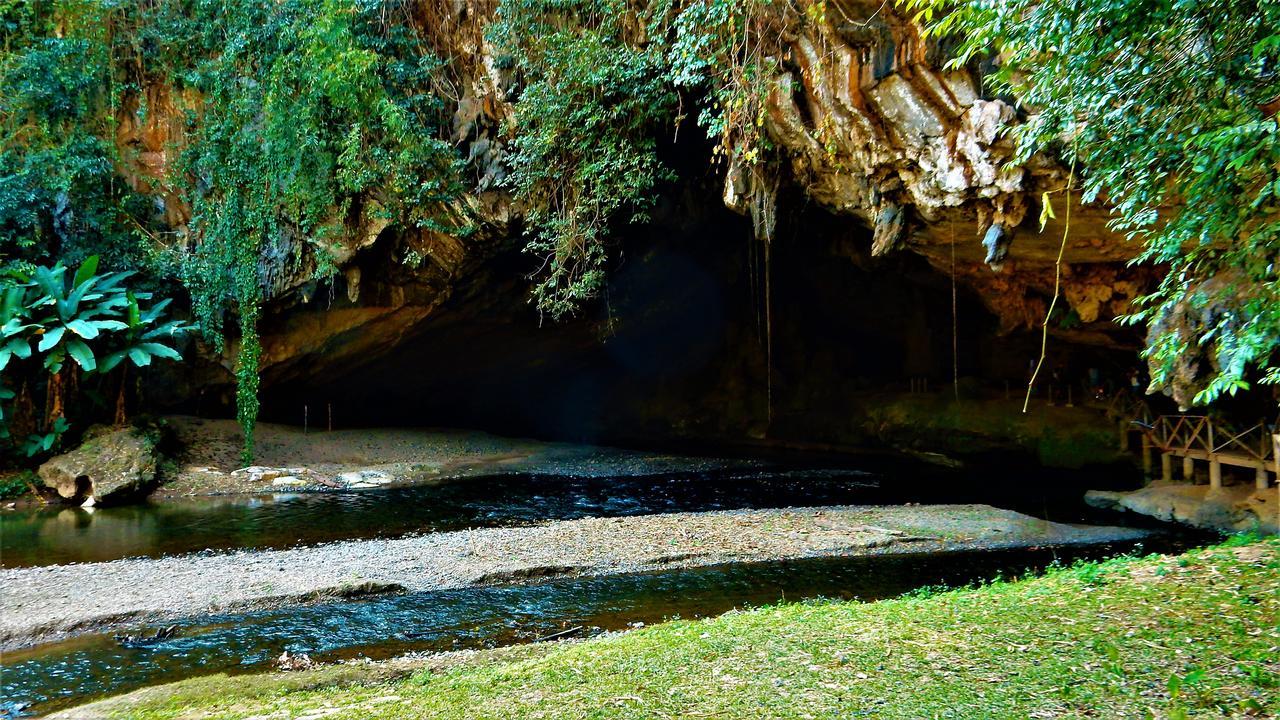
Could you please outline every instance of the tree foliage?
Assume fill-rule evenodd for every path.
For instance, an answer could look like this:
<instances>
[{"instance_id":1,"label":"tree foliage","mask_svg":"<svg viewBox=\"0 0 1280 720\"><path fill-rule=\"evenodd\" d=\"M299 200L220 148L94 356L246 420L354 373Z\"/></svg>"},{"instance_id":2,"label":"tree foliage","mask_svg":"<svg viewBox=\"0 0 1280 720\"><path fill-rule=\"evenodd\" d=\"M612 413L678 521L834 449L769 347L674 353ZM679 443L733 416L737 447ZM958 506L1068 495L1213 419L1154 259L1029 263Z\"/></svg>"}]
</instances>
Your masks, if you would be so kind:
<instances>
[{"instance_id":1,"label":"tree foliage","mask_svg":"<svg viewBox=\"0 0 1280 720\"><path fill-rule=\"evenodd\" d=\"M658 157L658 134L678 132L683 116L696 109L699 122L718 143L714 154L751 165L763 162L768 144L762 132L765 69L777 61L762 50L758 25L770 18L772 7L784 13L786 4L762 0L662 0L642 7L626 0L502 0L490 38L504 52L522 87L515 102L513 154L509 183L517 199L526 206L530 237L526 249L544 259L533 294L538 309L558 318L571 313L601 289L610 241L618 216L643 222L659 183L671 174Z\"/></svg>"},{"instance_id":2,"label":"tree foliage","mask_svg":"<svg viewBox=\"0 0 1280 720\"><path fill-rule=\"evenodd\" d=\"M1028 122L1017 130L1023 156L1045 149L1077 158L1084 182L1084 201L1106 201L1115 211L1114 226L1142 245L1138 261L1168 266L1164 280L1125 321L1148 323L1148 349L1154 387L1168 388L1183 405L1206 402L1247 387L1251 371L1260 369L1264 382L1280 381L1274 353L1280 342L1280 152L1280 130L1271 102L1280 101L1280 3L1268 0L1208 4L1184 0L904 0L933 34L958 38L957 66L977 55L991 55L999 61L991 80L1018 99L1028 113Z\"/></svg>"},{"instance_id":3,"label":"tree foliage","mask_svg":"<svg viewBox=\"0 0 1280 720\"><path fill-rule=\"evenodd\" d=\"M439 65L408 7L364 0L283 0L267 3L203 0L133 3L110 0L0 0L0 31L5 49L0 70L0 248L12 261L32 262L102 252L109 264L144 264L155 276L179 280L190 292L194 315L205 336L219 349L232 314L238 320L237 406L250 455L261 349L255 328L265 299L281 278L311 263L317 277L332 273L331 249L362 213L380 215L402 227L438 226L439 206L457 196L457 153L442 137L444 111L432 84ZM123 160L113 139L122 118L144 123L149 112L177 113L183 132L168 149L178 160L151 191L176 196L191 214L180 233L167 232L153 198L134 191L117 176ZM149 108L154 88L162 88L168 108Z\"/></svg>"},{"instance_id":4,"label":"tree foliage","mask_svg":"<svg viewBox=\"0 0 1280 720\"><path fill-rule=\"evenodd\" d=\"M28 379L41 372L48 378L43 421L27 420L27 438L19 438L28 456L50 450L69 426L65 416L68 360L73 362L82 376L110 373L124 363L139 367L149 366L153 359L181 360L181 355L171 344L177 337L191 329L186 323L166 319L167 299L147 305L152 293L132 291L127 285L134 272L98 273L98 256L91 256L72 274L64 264L33 267L29 272L14 268L6 273L0 295L0 369L6 379ZM0 406L0 439L10 439L8 414ZM14 389L0 386L0 401L15 399Z\"/></svg>"}]
</instances>

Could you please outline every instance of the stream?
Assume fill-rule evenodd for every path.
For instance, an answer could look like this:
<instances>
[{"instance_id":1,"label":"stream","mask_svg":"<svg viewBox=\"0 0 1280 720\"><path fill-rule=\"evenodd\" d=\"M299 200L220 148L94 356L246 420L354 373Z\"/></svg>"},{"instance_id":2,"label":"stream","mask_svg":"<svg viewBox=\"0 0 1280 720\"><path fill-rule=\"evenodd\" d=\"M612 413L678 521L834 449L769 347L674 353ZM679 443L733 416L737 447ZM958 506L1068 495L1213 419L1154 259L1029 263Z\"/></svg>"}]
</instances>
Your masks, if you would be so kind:
<instances>
[{"instance_id":1,"label":"stream","mask_svg":"<svg viewBox=\"0 0 1280 720\"><path fill-rule=\"evenodd\" d=\"M513 474L470 477L409 486L359 491L210 496L166 500L156 503L97 508L39 507L0 512L0 567L12 568L239 549L279 549L339 540L382 538L472 528L525 525L556 520L663 513L848 504L987 503L1059 522L1135 523L1142 519L1099 513L1083 504L1084 487L1112 487L1115 480L1071 471L1035 470L1036 482L1028 483L1026 470L988 468L954 471L899 460L891 464L864 461L861 467L735 467L632 476Z\"/></svg>"},{"instance_id":2,"label":"stream","mask_svg":"<svg viewBox=\"0 0 1280 720\"><path fill-rule=\"evenodd\" d=\"M1136 549L1132 543L1068 549L1039 548L1027 550L827 559L722 566L644 574L566 579L533 584L398 595L302 607L210 616L179 623L173 637L142 647L126 647L111 634L97 633L5 654L0 695L12 710L47 712L107 695L203 674L263 671L285 650L325 662L362 657L381 659L412 652L481 648L525 642L581 625L580 637L678 618L715 616L731 609L821 597L866 600L886 598L926 586L953 586L1018 575L1082 558L1096 558ZM1144 550L1177 550L1182 543L1166 538L1148 541ZM160 627L132 628L133 635L151 635Z\"/></svg>"},{"instance_id":3,"label":"stream","mask_svg":"<svg viewBox=\"0 0 1280 720\"><path fill-rule=\"evenodd\" d=\"M570 578L530 584L384 596L316 605L197 617L179 622L172 637L144 646L123 645L112 633L95 633L6 653L0 663L0 718L46 712L107 695L203 674L263 671L285 650L325 662L361 657L386 658L412 652L490 647L530 641L575 626L580 637L670 618L712 616L735 608L817 597L870 600L891 597L923 586L966 584L1040 569L1054 563L1133 550L1132 544L1065 549L1051 548L745 564L607 577ZM1117 523L1116 516L1090 517L1073 487L1044 481L1030 485L1016 472L1000 476L933 471L910 465L892 469L738 467L634 477L602 477L529 474L476 477L416 486L353 492L212 497L124 507L32 509L0 513L0 566L21 567L248 548L283 548L342 539L384 537L588 517L772 507L919 502L991 502L1061 522L1096 520ZM1195 540L1186 535L1163 533L1148 539L1145 550L1176 550ZM159 627L128 627L114 632L145 637ZM1028 485L1055 490L1027 492Z\"/></svg>"},{"instance_id":4,"label":"stream","mask_svg":"<svg viewBox=\"0 0 1280 720\"><path fill-rule=\"evenodd\" d=\"M872 502L879 483L865 471L849 469L811 469L807 470L732 470L631 477L605 477L515 474L474 477L429 484L362 491L213 496L118 507L78 508L42 507L0 514L0 568L105 561L129 557L153 557L211 550L278 549L338 540L365 539L486 527L510 526L592 517Z\"/></svg>"}]
</instances>

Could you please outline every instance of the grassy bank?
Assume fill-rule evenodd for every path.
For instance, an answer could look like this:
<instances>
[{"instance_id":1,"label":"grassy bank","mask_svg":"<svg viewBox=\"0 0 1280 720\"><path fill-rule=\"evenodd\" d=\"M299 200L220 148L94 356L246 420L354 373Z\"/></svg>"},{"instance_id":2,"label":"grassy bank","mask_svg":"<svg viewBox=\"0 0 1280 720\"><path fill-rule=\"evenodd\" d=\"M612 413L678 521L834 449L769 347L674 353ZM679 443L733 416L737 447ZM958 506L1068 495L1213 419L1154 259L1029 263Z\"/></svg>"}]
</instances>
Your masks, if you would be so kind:
<instances>
[{"instance_id":1,"label":"grassy bank","mask_svg":"<svg viewBox=\"0 0 1280 720\"><path fill-rule=\"evenodd\" d=\"M522 655L508 653L418 672L408 677L338 674L308 678L304 675L200 679L143 691L127 701L117 700L73 717L179 718L580 718L749 717L840 718L1273 717L1280 707L1280 539L1235 542L1181 556L1115 560L1053 571L1044 577L872 603L813 602L737 612L713 620L673 622L631 633Z\"/></svg>"},{"instance_id":2,"label":"grassy bank","mask_svg":"<svg viewBox=\"0 0 1280 720\"><path fill-rule=\"evenodd\" d=\"M1116 427L1094 408L1050 406L1041 398L1035 398L1028 412L1024 413L1021 397L1015 393L1010 399L968 398L956 403L948 392L887 396L873 405L864 422L869 433L883 442L904 447L930 450L960 456L1018 449L1047 467L1077 468L1092 464L1112 462L1129 456L1117 450L1118 434Z\"/></svg>"}]
</instances>

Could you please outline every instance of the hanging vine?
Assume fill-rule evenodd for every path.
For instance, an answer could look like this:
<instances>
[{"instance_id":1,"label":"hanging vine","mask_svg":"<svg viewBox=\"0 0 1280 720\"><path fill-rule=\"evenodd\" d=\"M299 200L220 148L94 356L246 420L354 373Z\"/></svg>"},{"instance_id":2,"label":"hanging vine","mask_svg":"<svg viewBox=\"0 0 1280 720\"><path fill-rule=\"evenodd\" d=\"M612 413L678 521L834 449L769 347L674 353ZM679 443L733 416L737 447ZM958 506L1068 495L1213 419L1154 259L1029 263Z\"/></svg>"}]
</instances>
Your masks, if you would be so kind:
<instances>
[{"instance_id":1,"label":"hanging vine","mask_svg":"<svg viewBox=\"0 0 1280 720\"><path fill-rule=\"evenodd\" d=\"M511 190L527 208L528 251L543 259L532 296L537 308L555 319L572 313L601 289L615 220L644 221L658 184L671 176L658 157L658 138L665 130L677 135L688 104L697 106L697 122L714 141L712 161L723 163L730 174L741 178L747 201L740 209L751 214L758 239L773 237L778 178L767 166L773 147L763 130L768 86L777 73L784 27L805 18L791 4L764 0L666 0L642 6L627 0L502 0L490 37L523 82L514 106Z\"/></svg>"},{"instance_id":2,"label":"hanging vine","mask_svg":"<svg viewBox=\"0 0 1280 720\"><path fill-rule=\"evenodd\" d=\"M16 242L11 254L37 261L43 251L74 258L76 247L102 253L108 262L146 267L154 277L178 279L190 292L193 313L205 337L220 351L225 335L236 336L237 415L244 431L246 463L252 454L261 348L257 327L263 304L283 277L309 270L320 278L334 271L331 248L351 231L352 219L373 211L396 224L459 231L439 219L441 206L459 195L457 151L442 138L448 117L433 86L441 67L411 12L377 3L312 0L245 3L199 0L183 3L117 3L98 0L40 0L0 6L7 58L0 66L5 90L0 112L5 138L0 150L0 228ZM178 197L191 211L184 238L164 242L154 218L154 200L121 188L114 172L120 161L111 135L123 112L141 127L150 112L151 88L160 88L185 130L172 149L178 159L154 189ZM40 247L52 232L57 246Z\"/></svg>"}]
</instances>

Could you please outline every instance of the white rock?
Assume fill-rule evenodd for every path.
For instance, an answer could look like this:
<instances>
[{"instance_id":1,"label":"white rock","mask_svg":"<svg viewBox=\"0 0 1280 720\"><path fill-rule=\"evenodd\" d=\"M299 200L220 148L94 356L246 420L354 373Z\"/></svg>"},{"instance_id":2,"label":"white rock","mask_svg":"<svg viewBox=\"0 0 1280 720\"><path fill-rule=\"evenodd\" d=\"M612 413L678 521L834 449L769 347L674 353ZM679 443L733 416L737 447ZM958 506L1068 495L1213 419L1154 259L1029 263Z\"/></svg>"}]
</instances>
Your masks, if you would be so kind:
<instances>
[{"instance_id":1,"label":"white rock","mask_svg":"<svg viewBox=\"0 0 1280 720\"><path fill-rule=\"evenodd\" d=\"M302 486L307 484L306 481L294 476L287 476L276 477L276 478L272 480L272 486Z\"/></svg>"}]
</instances>

